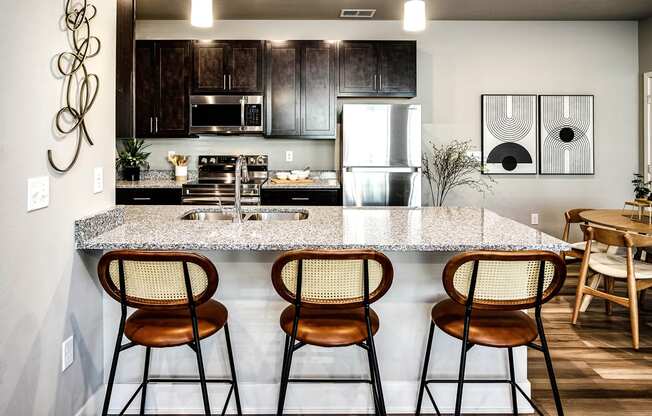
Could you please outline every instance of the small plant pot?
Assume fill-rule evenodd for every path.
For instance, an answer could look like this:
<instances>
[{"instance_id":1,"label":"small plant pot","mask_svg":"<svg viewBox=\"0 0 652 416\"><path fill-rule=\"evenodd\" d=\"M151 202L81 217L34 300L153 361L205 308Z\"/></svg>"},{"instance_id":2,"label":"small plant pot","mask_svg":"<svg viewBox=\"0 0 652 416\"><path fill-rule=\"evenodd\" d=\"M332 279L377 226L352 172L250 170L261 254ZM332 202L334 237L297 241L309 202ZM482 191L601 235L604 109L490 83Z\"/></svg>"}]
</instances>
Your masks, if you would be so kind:
<instances>
[{"instance_id":1,"label":"small plant pot","mask_svg":"<svg viewBox=\"0 0 652 416\"><path fill-rule=\"evenodd\" d=\"M122 174L122 176L123 180L132 181L139 181L140 179L140 168L141 167L138 166L134 167L123 167Z\"/></svg>"},{"instance_id":2,"label":"small plant pot","mask_svg":"<svg viewBox=\"0 0 652 416\"><path fill-rule=\"evenodd\" d=\"M186 182L187 180L188 170L187 166L176 166L175 169L175 177L177 182Z\"/></svg>"}]
</instances>

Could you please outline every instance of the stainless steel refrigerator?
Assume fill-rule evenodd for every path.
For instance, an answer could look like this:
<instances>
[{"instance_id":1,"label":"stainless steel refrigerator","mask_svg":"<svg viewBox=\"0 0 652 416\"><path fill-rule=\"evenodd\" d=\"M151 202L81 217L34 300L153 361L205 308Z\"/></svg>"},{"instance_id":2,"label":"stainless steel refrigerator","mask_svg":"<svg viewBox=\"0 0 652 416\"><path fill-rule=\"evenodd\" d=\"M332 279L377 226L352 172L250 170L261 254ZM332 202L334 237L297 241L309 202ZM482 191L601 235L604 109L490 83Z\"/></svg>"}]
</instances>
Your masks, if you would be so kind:
<instances>
[{"instance_id":1,"label":"stainless steel refrigerator","mask_svg":"<svg viewBox=\"0 0 652 416\"><path fill-rule=\"evenodd\" d=\"M421 207L421 105L405 104L344 104L343 108L342 123L343 127L342 144L342 178L344 206L398 206Z\"/></svg>"}]
</instances>

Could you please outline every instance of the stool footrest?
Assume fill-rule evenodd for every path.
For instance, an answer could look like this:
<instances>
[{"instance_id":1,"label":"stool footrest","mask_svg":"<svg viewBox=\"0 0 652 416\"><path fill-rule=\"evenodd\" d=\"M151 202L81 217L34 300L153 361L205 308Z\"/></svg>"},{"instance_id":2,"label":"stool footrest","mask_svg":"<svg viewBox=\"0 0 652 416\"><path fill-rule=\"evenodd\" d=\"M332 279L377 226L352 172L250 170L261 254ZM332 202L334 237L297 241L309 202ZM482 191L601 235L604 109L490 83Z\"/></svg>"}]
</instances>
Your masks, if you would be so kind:
<instances>
[{"instance_id":1,"label":"stool footrest","mask_svg":"<svg viewBox=\"0 0 652 416\"><path fill-rule=\"evenodd\" d=\"M352 384L357 383L362 383L371 384L372 382L371 380L363 379L349 379L329 378L321 379L299 378L300 379L294 378L290 378L287 382L300 383L348 383Z\"/></svg>"}]
</instances>

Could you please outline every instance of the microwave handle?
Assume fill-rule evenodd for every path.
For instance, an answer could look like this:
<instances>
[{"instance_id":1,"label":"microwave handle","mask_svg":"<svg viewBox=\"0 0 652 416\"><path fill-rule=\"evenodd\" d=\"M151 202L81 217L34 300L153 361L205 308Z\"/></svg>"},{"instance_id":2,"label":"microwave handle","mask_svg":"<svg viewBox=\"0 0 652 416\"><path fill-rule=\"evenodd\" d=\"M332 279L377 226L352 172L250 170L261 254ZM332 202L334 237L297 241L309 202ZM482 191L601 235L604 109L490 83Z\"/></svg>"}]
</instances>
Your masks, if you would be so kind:
<instances>
[{"instance_id":1,"label":"microwave handle","mask_svg":"<svg viewBox=\"0 0 652 416\"><path fill-rule=\"evenodd\" d=\"M246 98L244 97L242 97L240 101L241 107L241 126L244 127L245 125L245 108Z\"/></svg>"}]
</instances>

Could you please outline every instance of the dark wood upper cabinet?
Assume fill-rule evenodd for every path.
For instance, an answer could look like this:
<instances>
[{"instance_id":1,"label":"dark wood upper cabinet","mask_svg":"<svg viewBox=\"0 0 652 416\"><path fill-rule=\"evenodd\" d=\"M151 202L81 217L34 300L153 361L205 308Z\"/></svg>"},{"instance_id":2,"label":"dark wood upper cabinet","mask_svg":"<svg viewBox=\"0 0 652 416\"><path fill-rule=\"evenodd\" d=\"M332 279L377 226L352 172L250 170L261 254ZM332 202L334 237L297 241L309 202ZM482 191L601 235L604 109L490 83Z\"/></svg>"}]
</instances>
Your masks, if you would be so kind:
<instances>
[{"instance_id":1,"label":"dark wood upper cabinet","mask_svg":"<svg viewBox=\"0 0 652 416\"><path fill-rule=\"evenodd\" d=\"M340 43L339 62L339 95L347 95L358 96L375 95L377 91L377 60L378 62L376 44L372 42L356 41L344 41Z\"/></svg>"},{"instance_id":2,"label":"dark wood upper cabinet","mask_svg":"<svg viewBox=\"0 0 652 416\"><path fill-rule=\"evenodd\" d=\"M336 138L336 75L337 49L336 44L330 42L314 41L301 42L301 136L319 138Z\"/></svg>"},{"instance_id":3,"label":"dark wood upper cabinet","mask_svg":"<svg viewBox=\"0 0 652 416\"><path fill-rule=\"evenodd\" d=\"M193 82L192 89L193 93L258 94L263 93L263 41L193 41Z\"/></svg>"},{"instance_id":4,"label":"dark wood upper cabinet","mask_svg":"<svg viewBox=\"0 0 652 416\"><path fill-rule=\"evenodd\" d=\"M301 112L301 52L300 41L286 41L284 42L266 42L266 83L265 106L266 119L265 126L266 136L299 136L301 132L300 116Z\"/></svg>"},{"instance_id":5,"label":"dark wood upper cabinet","mask_svg":"<svg viewBox=\"0 0 652 416\"><path fill-rule=\"evenodd\" d=\"M136 136L141 137L187 137L189 133L189 92L190 70L190 41L169 41L137 41L136 49Z\"/></svg>"},{"instance_id":6,"label":"dark wood upper cabinet","mask_svg":"<svg viewBox=\"0 0 652 416\"><path fill-rule=\"evenodd\" d=\"M286 41L284 42L268 42L266 48L266 136L275 137L336 138L336 73L337 53L336 44L323 41Z\"/></svg>"},{"instance_id":7,"label":"dark wood upper cabinet","mask_svg":"<svg viewBox=\"0 0 652 416\"><path fill-rule=\"evenodd\" d=\"M134 0L118 0L116 12L116 125L116 138L130 138L134 136L134 84L133 80L134 70L135 44L135 13Z\"/></svg>"},{"instance_id":8,"label":"dark wood upper cabinet","mask_svg":"<svg viewBox=\"0 0 652 416\"><path fill-rule=\"evenodd\" d=\"M417 76L416 63L416 41L341 41L339 51L339 90L338 95L342 97L402 97L411 98L416 96L416 80Z\"/></svg>"}]
</instances>

